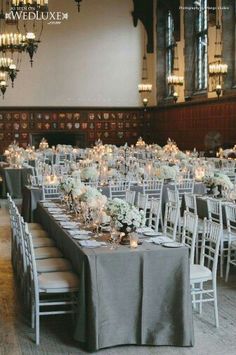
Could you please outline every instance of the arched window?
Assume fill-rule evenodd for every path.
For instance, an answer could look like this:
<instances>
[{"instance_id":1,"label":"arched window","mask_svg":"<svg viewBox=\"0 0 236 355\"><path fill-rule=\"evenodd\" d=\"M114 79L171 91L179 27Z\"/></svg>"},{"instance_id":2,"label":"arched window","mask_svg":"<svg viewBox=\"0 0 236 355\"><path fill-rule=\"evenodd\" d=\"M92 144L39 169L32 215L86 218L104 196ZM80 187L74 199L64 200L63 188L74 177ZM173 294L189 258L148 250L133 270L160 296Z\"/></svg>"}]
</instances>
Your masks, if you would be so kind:
<instances>
[{"instance_id":1,"label":"arched window","mask_svg":"<svg viewBox=\"0 0 236 355\"><path fill-rule=\"evenodd\" d=\"M176 45L174 35L174 21L172 15L170 11L169 10L167 15L166 34L166 73L167 73L166 77L171 76L169 75L173 74L174 66L175 46ZM171 89L169 86L167 91L168 91L169 96L171 93Z\"/></svg>"},{"instance_id":2,"label":"arched window","mask_svg":"<svg viewBox=\"0 0 236 355\"><path fill-rule=\"evenodd\" d=\"M207 26L207 0L198 0L197 2L198 8L196 16L196 51L197 55L196 62L196 90L205 90L207 87L207 79L208 67L207 69L208 61L208 49ZM196 4L196 1L193 2Z\"/></svg>"}]
</instances>

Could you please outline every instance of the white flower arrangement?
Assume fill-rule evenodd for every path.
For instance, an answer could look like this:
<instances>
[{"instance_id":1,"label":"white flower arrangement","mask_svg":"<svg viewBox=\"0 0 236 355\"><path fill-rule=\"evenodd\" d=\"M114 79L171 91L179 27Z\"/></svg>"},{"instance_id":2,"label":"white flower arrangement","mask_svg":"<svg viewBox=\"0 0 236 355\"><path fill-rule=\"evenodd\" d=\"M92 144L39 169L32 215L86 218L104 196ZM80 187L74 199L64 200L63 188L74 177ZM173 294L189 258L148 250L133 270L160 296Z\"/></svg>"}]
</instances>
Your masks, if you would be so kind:
<instances>
[{"instance_id":1,"label":"white flower arrangement","mask_svg":"<svg viewBox=\"0 0 236 355\"><path fill-rule=\"evenodd\" d=\"M178 171L178 170L176 166L172 166L165 165L158 167L155 174L157 178L161 180L166 179L175 179L177 175Z\"/></svg>"},{"instance_id":2,"label":"white flower arrangement","mask_svg":"<svg viewBox=\"0 0 236 355\"><path fill-rule=\"evenodd\" d=\"M102 210L105 206L107 202L107 197L100 192L100 191L95 188L88 186L86 186L83 191L80 197L81 202L86 202L87 206L91 209L95 210L96 209Z\"/></svg>"},{"instance_id":3,"label":"white flower arrangement","mask_svg":"<svg viewBox=\"0 0 236 355\"><path fill-rule=\"evenodd\" d=\"M227 175L220 173L216 173L215 171L214 175L208 175L204 177L203 181L206 186L211 189L215 189L217 187L221 187L228 190L232 190L233 188L233 183L232 183Z\"/></svg>"},{"instance_id":4,"label":"white flower arrangement","mask_svg":"<svg viewBox=\"0 0 236 355\"><path fill-rule=\"evenodd\" d=\"M70 176L72 177L67 177L60 185L60 189L66 194L68 195L72 195L73 198L75 198L81 195L84 191L85 186L84 185L79 178L74 177Z\"/></svg>"},{"instance_id":5,"label":"white flower arrangement","mask_svg":"<svg viewBox=\"0 0 236 355\"><path fill-rule=\"evenodd\" d=\"M139 211L137 208L132 205L121 199L117 198L116 198L112 200L109 200L106 207L106 211L107 215L111 217L115 223L115 226L118 230L129 233L136 230L137 228L142 227L144 226L145 222L145 215L143 211Z\"/></svg>"},{"instance_id":6,"label":"white flower arrangement","mask_svg":"<svg viewBox=\"0 0 236 355\"><path fill-rule=\"evenodd\" d=\"M97 180L99 175L98 171L95 167L91 166L92 167L86 167L82 169L81 168L80 175L82 181L95 181Z\"/></svg>"}]
</instances>

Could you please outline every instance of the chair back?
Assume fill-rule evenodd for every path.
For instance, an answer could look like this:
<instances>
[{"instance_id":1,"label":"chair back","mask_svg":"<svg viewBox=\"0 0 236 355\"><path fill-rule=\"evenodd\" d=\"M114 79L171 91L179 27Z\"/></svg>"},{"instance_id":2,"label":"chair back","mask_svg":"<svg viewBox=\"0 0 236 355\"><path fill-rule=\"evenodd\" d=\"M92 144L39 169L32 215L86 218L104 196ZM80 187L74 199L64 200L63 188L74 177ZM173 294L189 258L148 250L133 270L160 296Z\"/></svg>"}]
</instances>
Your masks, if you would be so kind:
<instances>
[{"instance_id":1,"label":"chair back","mask_svg":"<svg viewBox=\"0 0 236 355\"><path fill-rule=\"evenodd\" d=\"M168 203L166 205L165 211L164 222L163 231L165 235L173 239L174 240L176 240L177 230L180 211L178 206L174 206Z\"/></svg>"},{"instance_id":2,"label":"chair back","mask_svg":"<svg viewBox=\"0 0 236 355\"><path fill-rule=\"evenodd\" d=\"M158 199L156 199L152 198L150 204L150 212L149 216L148 225L150 227L155 231L158 232L160 219L161 209L161 201Z\"/></svg>"},{"instance_id":3,"label":"chair back","mask_svg":"<svg viewBox=\"0 0 236 355\"><path fill-rule=\"evenodd\" d=\"M125 198L126 202L132 205L134 205L135 200L136 192L131 190L126 190L125 194Z\"/></svg>"},{"instance_id":4,"label":"chair back","mask_svg":"<svg viewBox=\"0 0 236 355\"><path fill-rule=\"evenodd\" d=\"M179 206L180 208L180 203L179 194L178 190L176 188L172 189L168 187L167 190L167 196L168 204L172 205L173 206Z\"/></svg>"},{"instance_id":5,"label":"chair back","mask_svg":"<svg viewBox=\"0 0 236 355\"><path fill-rule=\"evenodd\" d=\"M113 199L116 198L126 199L125 198L127 189L128 190L130 190L130 181L120 181L116 183L115 184L110 182L109 183L109 197Z\"/></svg>"},{"instance_id":6,"label":"chair back","mask_svg":"<svg viewBox=\"0 0 236 355\"><path fill-rule=\"evenodd\" d=\"M43 200L52 199L56 199L60 198L61 193L59 188L59 184L43 184L42 189Z\"/></svg>"},{"instance_id":7,"label":"chair back","mask_svg":"<svg viewBox=\"0 0 236 355\"><path fill-rule=\"evenodd\" d=\"M216 280L217 266L218 263L219 249L221 237L221 229L220 224L210 220L207 220L205 217L204 222L204 226L203 231L201 248L200 265L206 266L212 270L213 275L213 279Z\"/></svg>"},{"instance_id":8,"label":"chair back","mask_svg":"<svg viewBox=\"0 0 236 355\"><path fill-rule=\"evenodd\" d=\"M190 264L194 264L194 259L196 242L197 232L198 220L198 216L195 214L185 210L184 215L184 219L182 233L182 243L186 245L189 248L190 252Z\"/></svg>"},{"instance_id":9,"label":"chair back","mask_svg":"<svg viewBox=\"0 0 236 355\"><path fill-rule=\"evenodd\" d=\"M225 209L227 224L228 233L229 237L229 242L228 240L229 246L232 238L233 236L235 240L236 234L236 206L232 204L233 205L229 204L230 205L225 205Z\"/></svg>"},{"instance_id":10,"label":"chair back","mask_svg":"<svg viewBox=\"0 0 236 355\"><path fill-rule=\"evenodd\" d=\"M220 224L221 228L223 228L223 223L222 210L222 206L221 201L218 200L214 198L209 198L208 197L207 202L208 218L209 220Z\"/></svg>"},{"instance_id":11,"label":"chair back","mask_svg":"<svg viewBox=\"0 0 236 355\"><path fill-rule=\"evenodd\" d=\"M163 186L164 181L162 180L144 180L143 185L143 193L147 195L149 200L152 198L156 198L160 200L162 200L162 196Z\"/></svg>"},{"instance_id":12,"label":"chair back","mask_svg":"<svg viewBox=\"0 0 236 355\"><path fill-rule=\"evenodd\" d=\"M138 192L137 197L136 207L140 210L143 210L145 215L146 216L148 205L148 195L143 194L140 192Z\"/></svg>"},{"instance_id":13,"label":"chair back","mask_svg":"<svg viewBox=\"0 0 236 355\"><path fill-rule=\"evenodd\" d=\"M193 193L194 187L194 180L192 179L182 179L182 180L175 184L177 191L178 189L180 201L183 197L185 193Z\"/></svg>"},{"instance_id":14,"label":"chair back","mask_svg":"<svg viewBox=\"0 0 236 355\"><path fill-rule=\"evenodd\" d=\"M195 214L197 214L197 207L196 196L193 194L189 193L185 193L184 195L186 210Z\"/></svg>"}]
</instances>

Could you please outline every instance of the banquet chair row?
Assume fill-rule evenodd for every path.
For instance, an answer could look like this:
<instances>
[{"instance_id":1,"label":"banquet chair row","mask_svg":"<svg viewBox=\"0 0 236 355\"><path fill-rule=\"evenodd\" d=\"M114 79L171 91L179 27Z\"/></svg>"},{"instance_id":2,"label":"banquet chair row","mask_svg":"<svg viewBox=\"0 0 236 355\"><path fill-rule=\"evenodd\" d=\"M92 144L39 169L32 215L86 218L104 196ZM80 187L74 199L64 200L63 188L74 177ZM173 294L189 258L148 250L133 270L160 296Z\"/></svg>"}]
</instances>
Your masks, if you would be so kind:
<instances>
[{"instance_id":1,"label":"banquet chair row","mask_svg":"<svg viewBox=\"0 0 236 355\"><path fill-rule=\"evenodd\" d=\"M30 310L31 314L31 325L35 330L36 344L40 343L40 316L70 313L76 313L77 298L76 297L78 290L79 281L77 276L72 270L71 262L64 258L60 250L56 248L54 240L48 237L47 233L40 229L40 225L34 224L30 225L25 223L19 213L18 210L10 196L8 196L9 210L14 244L12 245L13 251L13 265L19 279L24 301Z\"/></svg>"}]
</instances>

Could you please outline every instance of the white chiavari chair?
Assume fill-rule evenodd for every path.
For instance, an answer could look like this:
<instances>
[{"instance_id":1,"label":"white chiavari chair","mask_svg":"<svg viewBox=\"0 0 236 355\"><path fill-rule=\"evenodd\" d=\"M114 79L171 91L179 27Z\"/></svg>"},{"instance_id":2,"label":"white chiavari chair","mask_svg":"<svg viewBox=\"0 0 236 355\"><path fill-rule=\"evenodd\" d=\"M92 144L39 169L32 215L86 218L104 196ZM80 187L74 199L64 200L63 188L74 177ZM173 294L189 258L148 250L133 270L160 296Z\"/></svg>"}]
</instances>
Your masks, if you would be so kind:
<instances>
[{"instance_id":1,"label":"white chiavari chair","mask_svg":"<svg viewBox=\"0 0 236 355\"><path fill-rule=\"evenodd\" d=\"M152 198L158 199L161 201L162 201L163 183L164 183L163 180L144 180L142 185L143 189L143 194L148 195L148 199L150 200Z\"/></svg>"},{"instance_id":2,"label":"white chiavari chair","mask_svg":"<svg viewBox=\"0 0 236 355\"><path fill-rule=\"evenodd\" d=\"M34 249L31 235L24 229L24 241L27 264L28 292L30 300L32 315L32 325L35 329L36 344L40 344L40 317L45 315L68 314L76 313L77 299L76 294L78 293L79 285L79 280L77 275L71 271L38 273L37 269Z\"/></svg>"},{"instance_id":3,"label":"white chiavari chair","mask_svg":"<svg viewBox=\"0 0 236 355\"><path fill-rule=\"evenodd\" d=\"M49 184L43 183L42 188L42 192L43 200L52 199L56 199L60 198L61 193L60 191L59 184Z\"/></svg>"},{"instance_id":4,"label":"white chiavari chair","mask_svg":"<svg viewBox=\"0 0 236 355\"><path fill-rule=\"evenodd\" d=\"M228 204L230 205L225 205L225 210L227 223L228 237L228 248L227 263L225 280L227 283L229 277L230 265L236 266L236 206L234 205Z\"/></svg>"},{"instance_id":5,"label":"white chiavari chair","mask_svg":"<svg viewBox=\"0 0 236 355\"><path fill-rule=\"evenodd\" d=\"M168 203L166 203L165 213L164 220L163 233L170 238L174 240L176 240L177 234L178 225L179 221L179 215L180 211L178 206L174 206Z\"/></svg>"},{"instance_id":6,"label":"white chiavari chair","mask_svg":"<svg viewBox=\"0 0 236 355\"><path fill-rule=\"evenodd\" d=\"M140 210L143 210L144 212L145 217L147 217L148 201L148 196L144 194L143 194L140 192L138 192L137 195L136 207Z\"/></svg>"},{"instance_id":7,"label":"white chiavari chair","mask_svg":"<svg viewBox=\"0 0 236 355\"><path fill-rule=\"evenodd\" d=\"M161 210L161 203L159 199L156 199L152 198L150 202L150 210L148 222L148 226L154 230L156 232L158 232L160 222Z\"/></svg>"},{"instance_id":8,"label":"white chiavari chair","mask_svg":"<svg viewBox=\"0 0 236 355\"><path fill-rule=\"evenodd\" d=\"M184 211L183 227L181 237L181 242L187 246L189 248L190 252L190 264L193 264L194 262L195 250L197 234L198 216L195 214L188 211Z\"/></svg>"},{"instance_id":9,"label":"white chiavari chair","mask_svg":"<svg viewBox=\"0 0 236 355\"><path fill-rule=\"evenodd\" d=\"M190 265L190 277L191 291L193 299L193 305L199 304L199 313L202 314L202 304L208 302L214 302L215 323L217 328L219 325L218 315L217 294L217 268L221 235L221 229L220 224L206 219L204 221L204 230L202 240L200 263Z\"/></svg>"},{"instance_id":10,"label":"white chiavari chair","mask_svg":"<svg viewBox=\"0 0 236 355\"><path fill-rule=\"evenodd\" d=\"M116 198L118 198L125 199L126 191L129 190L130 190L130 181L120 181L116 183L109 182L109 197L113 199Z\"/></svg>"},{"instance_id":11,"label":"white chiavari chair","mask_svg":"<svg viewBox=\"0 0 236 355\"><path fill-rule=\"evenodd\" d=\"M194 187L194 180L192 179L183 179L180 181L175 183L175 186L178 191L179 195L180 202L182 199L185 193L193 193Z\"/></svg>"},{"instance_id":12,"label":"white chiavari chair","mask_svg":"<svg viewBox=\"0 0 236 355\"><path fill-rule=\"evenodd\" d=\"M228 242L229 238L227 229L225 227L224 229L223 220L222 209L222 205L221 201L214 198L207 198L207 202L208 218L209 220L219 224L221 229L221 233L220 252L220 276L223 277L224 258L226 258L228 254Z\"/></svg>"},{"instance_id":13,"label":"white chiavari chair","mask_svg":"<svg viewBox=\"0 0 236 355\"><path fill-rule=\"evenodd\" d=\"M125 194L125 198L126 202L132 205L134 205L136 193L136 191L128 190L126 190Z\"/></svg>"}]
</instances>

